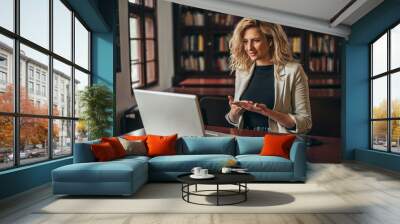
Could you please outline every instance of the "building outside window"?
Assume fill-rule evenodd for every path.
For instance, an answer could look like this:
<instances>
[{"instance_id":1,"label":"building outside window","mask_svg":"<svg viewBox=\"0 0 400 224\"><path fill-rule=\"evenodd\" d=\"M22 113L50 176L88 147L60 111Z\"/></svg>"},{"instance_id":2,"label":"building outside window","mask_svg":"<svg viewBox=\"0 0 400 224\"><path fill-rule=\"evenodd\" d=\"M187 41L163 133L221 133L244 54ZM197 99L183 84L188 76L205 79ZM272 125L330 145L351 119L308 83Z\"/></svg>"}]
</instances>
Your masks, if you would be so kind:
<instances>
[{"instance_id":1,"label":"building outside window","mask_svg":"<svg viewBox=\"0 0 400 224\"><path fill-rule=\"evenodd\" d=\"M40 84L36 84L36 95L39 96L41 95L40 88Z\"/></svg>"},{"instance_id":2,"label":"building outside window","mask_svg":"<svg viewBox=\"0 0 400 224\"><path fill-rule=\"evenodd\" d=\"M46 80L46 76L48 76L44 73L43 72L41 76L42 78L42 82L44 82L45 84Z\"/></svg>"},{"instance_id":3,"label":"building outside window","mask_svg":"<svg viewBox=\"0 0 400 224\"><path fill-rule=\"evenodd\" d=\"M3 54L0 54L0 68L6 68L7 66L7 56Z\"/></svg>"},{"instance_id":4,"label":"building outside window","mask_svg":"<svg viewBox=\"0 0 400 224\"><path fill-rule=\"evenodd\" d=\"M28 92L29 94L33 94L34 92L34 85L32 81L29 81L28 84Z\"/></svg>"},{"instance_id":5,"label":"building outside window","mask_svg":"<svg viewBox=\"0 0 400 224\"><path fill-rule=\"evenodd\" d=\"M44 96L45 98L46 94L46 86L43 86L42 84L42 96Z\"/></svg>"},{"instance_id":6,"label":"building outside window","mask_svg":"<svg viewBox=\"0 0 400 224\"><path fill-rule=\"evenodd\" d=\"M5 87L7 83L7 74L3 71L0 70L0 83L1 87L0 85L1 88L5 88Z\"/></svg>"},{"instance_id":7,"label":"building outside window","mask_svg":"<svg viewBox=\"0 0 400 224\"><path fill-rule=\"evenodd\" d=\"M29 66L28 75L29 73L29 79L32 80L34 79L34 70L32 66Z\"/></svg>"},{"instance_id":8,"label":"building outside window","mask_svg":"<svg viewBox=\"0 0 400 224\"><path fill-rule=\"evenodd\" d=\"M7 83L7 76L6 72L2 71L0 71L0 83L5 84Z\"/></svg>"},{"instance_id":9,"label":"building outside window","mask_svg":"<svg viewBox=\"0 0 400 224\"><path fill-rule=\"evenodd\" d=\"M130 54L131 82L132 88L147 87L158 84L158 73L157 31L156 16L156 1L152 0L140 1L135 1L129 0L129 20Z\"/></svg>"},{"instance_id":10,"label":"building outside window","mask_svg":"<svg viewBox=\"0 0 400 224\"><path fill-rule=\"evenodd\" d=\"M370 144L372 149L382 151L394 153L400 153L400 72L400 24L397 24L390 28L370 44L371 61L370 74L370 84L371 108L370 123L371 139Z\"/></svg>"},{"instance_id":11,"label":"building outside window","mask_svg":"<svg viewBox=\"0 0 400 224\"><path fill-rule=\"evenodd\" d=\"M79 89L74 92L71 88L62 90L62 93L58 92L57 79L61 79L70 86L79 84L81 89L91 84L80 80L85 79L90 81L90 32L88 28L62 0L36 0L34 1L19 1L19 6L16 10L12 1L0 1L0 7L4 9L12 9L7 15L13 21L18 21L16 29L7 27L0 23L1 27L9 31L0 30L0 82L5 82L10 88L0 92L0 122L2 126L0 133L0 170L7 169L72 155L74 141L87 139L86 127L81 125L77 128L79 117L71 108L65 110L64 106L79 102ZM56 100L59 94L64 94L69 102L64 102L63 108L57 106ZM17 77L21 86L17 89L14 82L14 68L19 65ZM50 90L50 78L53 78L54 87ZM21 59L17 62L13 61L15 54ZM75 73L79 73L79 79L73 79ZM18 113L14 111L15 104L19 109ZM14 94L16 90L20 90L20 94ZM54 105L50 105L52 96ZM39 133L33 136L32 132ZM71 55L75 55L74 61ZM14 99L14 95L20 96ZM18 48L14 45L18 43ZM14 133L15 128L18 132Z\"/></svg>"},{"instance_id":12,"label":"building outside window","mask_svg":"<svg viewBox=\"0 0 400 224\"><path fill-rule=\"evenodd\" d=\"M7 56L3 54L0 54L0 91L5 91L5 90L7 83L7 62Z\"/></svg>"},{"instance_id":13,"label":"building outside window","mask_svg":"<svg viewBox=\"0 0 400 224\"><path fill-rule=\"evenodd\" d=\"M35 72L36 76L35 76L37 81L40 81L40 70L38 69L36 69L36 74Z\"/></svg>"}]
</instances>

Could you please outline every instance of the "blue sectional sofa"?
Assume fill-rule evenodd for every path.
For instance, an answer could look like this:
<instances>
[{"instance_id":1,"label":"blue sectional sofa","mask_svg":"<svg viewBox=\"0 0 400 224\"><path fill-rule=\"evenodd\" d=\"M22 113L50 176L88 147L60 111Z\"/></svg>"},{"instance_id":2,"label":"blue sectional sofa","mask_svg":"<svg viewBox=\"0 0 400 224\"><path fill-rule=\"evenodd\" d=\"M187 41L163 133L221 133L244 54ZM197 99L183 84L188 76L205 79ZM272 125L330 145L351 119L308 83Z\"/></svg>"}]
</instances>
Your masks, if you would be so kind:
<instances>
[{"instance_id":1,"label":"blue sectional sofa","mask_svg":"<svg viewBox=\"0 0 400 224\"><path fill-rule=\"evenodd\" d=\"M175 181L178 175L189 172L194 167L199 166L208 169L212 172L218 172L229 160L233 159L237 161L241 168L245 168L256 177L256 181L267 182L279 181L302 182L306 181L306 149L305 144L301 139L296 139L291 148L290 159L272 156L262 156L258 155L263 144L263 137L183 137L178 139L176 146L177 155L151 157L141 156L128 156L121 159L105 162L96 162L89 145L99 142L95 141L75 144L74 163L52 170L53 194L84 195L129 195L133 194L148 181Z\"/></svg>"}]
</instances>

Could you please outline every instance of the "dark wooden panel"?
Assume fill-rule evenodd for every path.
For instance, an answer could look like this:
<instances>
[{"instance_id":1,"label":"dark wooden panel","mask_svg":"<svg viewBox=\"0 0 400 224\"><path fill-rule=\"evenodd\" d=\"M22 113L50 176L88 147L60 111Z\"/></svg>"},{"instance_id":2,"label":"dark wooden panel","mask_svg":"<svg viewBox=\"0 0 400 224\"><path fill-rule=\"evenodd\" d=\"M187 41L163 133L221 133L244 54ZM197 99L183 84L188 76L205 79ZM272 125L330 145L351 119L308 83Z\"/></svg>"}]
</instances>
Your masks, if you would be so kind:
<instances>
[{"instance_id":1,"label":"dark wooden panel","mask_svg":"<svg viewBox=\"0 0 400 224\"><path fill-rule=\"evenodd\" d=\"M311 98L310 100L312 115L313 126L310 135L326 136L335 137L341 137L340 133L341 125L340 127L341 119L341 102L340 98L330 98L324 97L326 98Z\"/></svg>"}]
</instances>

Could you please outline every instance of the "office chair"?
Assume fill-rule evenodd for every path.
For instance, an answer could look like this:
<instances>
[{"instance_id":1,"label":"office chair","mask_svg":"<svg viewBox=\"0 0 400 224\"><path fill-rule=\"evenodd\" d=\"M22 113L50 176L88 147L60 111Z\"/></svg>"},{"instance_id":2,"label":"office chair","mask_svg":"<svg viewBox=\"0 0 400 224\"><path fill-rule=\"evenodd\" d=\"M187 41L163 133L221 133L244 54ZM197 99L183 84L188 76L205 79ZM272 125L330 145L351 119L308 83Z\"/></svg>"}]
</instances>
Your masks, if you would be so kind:
<instances>
[{"instance_id":1,"label":"office chair","mask_svg":"<svg viewBox=\"0 0 400 224\"><path fill-rule=\"evenodd\" d=\"M226 112L227 113L228 113L230 109L227 97L206 96L201 98L199 102L202 114L204 124L207 125L213 126L230 127L234 127L228 123L225 119Z\"/></svg>"}]
</instances>

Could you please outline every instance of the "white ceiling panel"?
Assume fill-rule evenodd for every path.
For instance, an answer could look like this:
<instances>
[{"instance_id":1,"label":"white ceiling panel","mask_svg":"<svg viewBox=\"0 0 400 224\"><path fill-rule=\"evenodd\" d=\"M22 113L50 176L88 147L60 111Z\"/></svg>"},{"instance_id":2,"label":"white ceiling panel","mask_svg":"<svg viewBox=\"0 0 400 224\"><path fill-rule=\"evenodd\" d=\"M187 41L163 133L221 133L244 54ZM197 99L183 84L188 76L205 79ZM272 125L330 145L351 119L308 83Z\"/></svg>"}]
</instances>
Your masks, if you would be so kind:
<instances>
[{"instance_id":1,"label":"white ceiling panel","mask_svg":"<svg viewBox=\"0 0 400 224\"><path fill-rule=\"evenodd\" d=\"M382 2L383 0L294 0L165 0L171 2L205 9L245 17L251 17L257 19L308 30L339 36L347 38L350 33L350 26ZM331 19L350 3L352 5L342 12L338 18L331 23Z\"/></svg>"},{"instance_id":2,"label":"white ceiling panel","mask_svg":"<svg viewBox=\"0 0 400 224\"><path fill-rule=\"evenodd\" d=\"M262 8L279 10L280 11L314 18L321 19L328 21L338 12L350 2L350 0L250 0L246 1L240 0L225 0L223 1L251 5L257 7L262 7Z\"/></svg>"}]
</instances>

